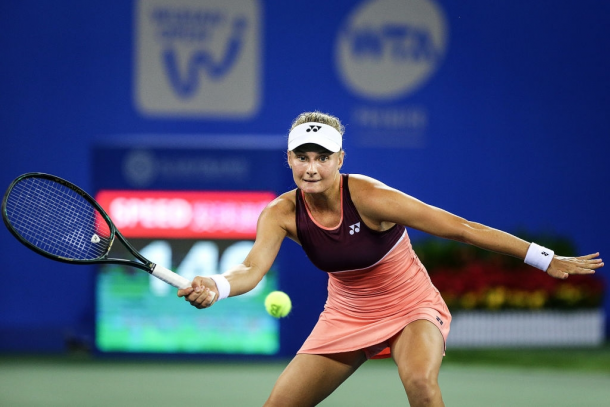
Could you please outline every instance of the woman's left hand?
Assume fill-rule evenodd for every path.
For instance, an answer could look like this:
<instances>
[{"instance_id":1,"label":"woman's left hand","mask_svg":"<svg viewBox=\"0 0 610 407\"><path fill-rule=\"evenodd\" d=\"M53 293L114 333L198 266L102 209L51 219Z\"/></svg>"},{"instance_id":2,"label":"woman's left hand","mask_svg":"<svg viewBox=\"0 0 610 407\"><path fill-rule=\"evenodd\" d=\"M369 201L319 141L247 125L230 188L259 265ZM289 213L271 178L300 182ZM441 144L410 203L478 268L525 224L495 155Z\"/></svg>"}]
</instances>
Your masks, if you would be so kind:
<instances>
[{"instance_id":1,"label":"woman's left hand","mask_svg":"<svg viewBox=\"0 0 610 407\"><path fill-rule=\"evenodd\" d=\"M562 279L566 279L569 275L576 274L594 274L596 269L603 267L604 264L601 258L598 258L600 253L596 253L578 257L570 257L554 256L547 270L547 274L555 278Z\"/></svg>"}]
</instances>

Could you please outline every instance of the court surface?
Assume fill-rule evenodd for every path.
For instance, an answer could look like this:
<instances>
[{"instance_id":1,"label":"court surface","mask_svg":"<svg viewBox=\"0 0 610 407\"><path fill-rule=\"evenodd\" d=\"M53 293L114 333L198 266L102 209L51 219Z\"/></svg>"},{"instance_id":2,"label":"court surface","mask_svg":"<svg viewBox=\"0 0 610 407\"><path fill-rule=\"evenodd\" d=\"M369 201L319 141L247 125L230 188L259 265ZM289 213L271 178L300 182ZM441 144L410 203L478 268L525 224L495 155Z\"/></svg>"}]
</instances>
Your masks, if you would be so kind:
<instances>
[{"instance_id":1,"label":"court surface","mask_svg":"<svg viewBox=\"0 0 610 407\"><path fill-rule=\"evenodd\" d=\"M0 407L128 406L133 407L180 406L261 406L287 362L225 363L200 361L190 362L144 361L137 362L88 360L84 361L57 358L15 357L0 357ZM502 406L610 406L610 374L603 372L557 370L517 367L469 366L452 363L442 367L440 379L446 405L455 407ZM328 407L403 406L408 404L394 365L388 361L369 361L320 406Z\"/></svg>"}]
</instances>

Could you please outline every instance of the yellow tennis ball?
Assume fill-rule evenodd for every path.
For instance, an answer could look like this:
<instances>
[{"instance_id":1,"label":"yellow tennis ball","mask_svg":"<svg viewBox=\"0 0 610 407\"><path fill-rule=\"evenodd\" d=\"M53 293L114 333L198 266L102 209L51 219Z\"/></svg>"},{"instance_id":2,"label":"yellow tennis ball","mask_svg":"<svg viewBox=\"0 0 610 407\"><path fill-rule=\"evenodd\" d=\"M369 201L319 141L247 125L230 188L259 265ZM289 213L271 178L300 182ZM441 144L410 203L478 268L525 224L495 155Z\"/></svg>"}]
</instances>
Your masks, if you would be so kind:
<instances>
[{"instance_id":1,"label":"yellow tennis ball","mask_svg":"<svg viewBox=\"0 0 610 407\"><path fill-rule=\"evenodd\" d=\"M285 293L281 291L273 291L267 295L264 303L267 311L270 315L276 318L281 318L287 316L291 310L292 304L289 296Z\"/></svg>"}]
</instances>

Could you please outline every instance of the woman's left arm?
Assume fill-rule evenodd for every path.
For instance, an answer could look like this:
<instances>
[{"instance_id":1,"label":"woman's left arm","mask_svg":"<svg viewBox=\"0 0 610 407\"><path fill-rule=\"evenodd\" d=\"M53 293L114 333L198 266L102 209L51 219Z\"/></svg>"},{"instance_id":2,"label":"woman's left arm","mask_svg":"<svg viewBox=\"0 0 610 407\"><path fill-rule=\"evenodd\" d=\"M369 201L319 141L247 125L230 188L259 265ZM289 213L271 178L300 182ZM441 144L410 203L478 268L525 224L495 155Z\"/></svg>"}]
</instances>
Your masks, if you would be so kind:
<instances>
[{"instance_id":1,"label":"woman's left arm","mask_svg":"<svg viewBox=\"0 0 610 407\"><path fill-rule=\"evenodd\" d=\"M371 178L354 176L358 190L356 201L358 208L364 216L374 220L396 223L409 227L443 238L455 240L485 249L518 258L525 259L530 243L506 232L464 219L439 208L427 204ZM565 279L571 274L593 274L595 270L603 266L602 260L598 258L599 252L585 256L577 257L564 257L555 255L546 271L550 275L556 278Z\"/></svg>"}]
</instances>

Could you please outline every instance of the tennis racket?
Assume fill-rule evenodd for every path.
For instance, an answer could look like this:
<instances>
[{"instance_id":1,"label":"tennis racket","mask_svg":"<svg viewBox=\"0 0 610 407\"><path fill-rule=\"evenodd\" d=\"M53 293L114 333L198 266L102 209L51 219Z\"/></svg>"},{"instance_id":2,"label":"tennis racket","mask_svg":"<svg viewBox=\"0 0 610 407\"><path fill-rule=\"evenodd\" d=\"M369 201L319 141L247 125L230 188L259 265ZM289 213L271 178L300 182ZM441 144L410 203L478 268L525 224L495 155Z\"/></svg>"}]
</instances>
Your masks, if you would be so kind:
<instances>
[{"instance_id":1,"label":"tennis racket","mask_svg":"<svg viewBox=\"0 0 610 407\"><path fill-rule=\"evenodd\" d=\"M101 206L87 193L75 185L59 177L42 173L27 173L16 178L7 189L2 202L2 218L9 231L24 245L39 254L54 260L74 264L93 264L108 263L136 267L177 288L190 288L190 281L166 268L152 262L141 255L121 234ZM108 257L116 237L138 261Z\"/></svg>"}]
</instances>

